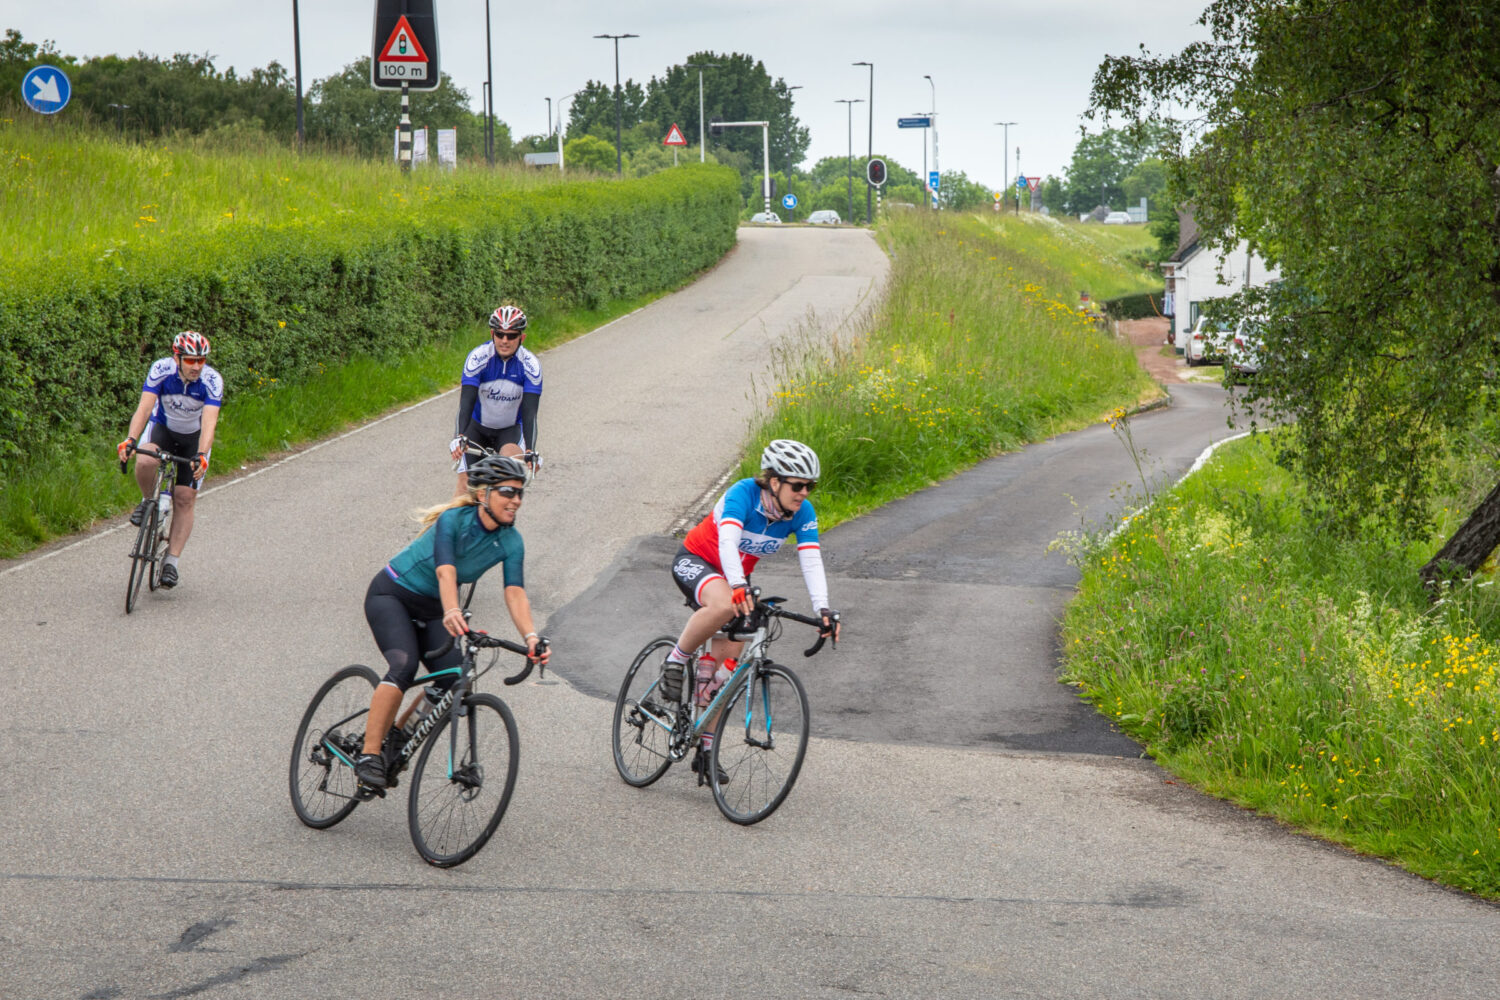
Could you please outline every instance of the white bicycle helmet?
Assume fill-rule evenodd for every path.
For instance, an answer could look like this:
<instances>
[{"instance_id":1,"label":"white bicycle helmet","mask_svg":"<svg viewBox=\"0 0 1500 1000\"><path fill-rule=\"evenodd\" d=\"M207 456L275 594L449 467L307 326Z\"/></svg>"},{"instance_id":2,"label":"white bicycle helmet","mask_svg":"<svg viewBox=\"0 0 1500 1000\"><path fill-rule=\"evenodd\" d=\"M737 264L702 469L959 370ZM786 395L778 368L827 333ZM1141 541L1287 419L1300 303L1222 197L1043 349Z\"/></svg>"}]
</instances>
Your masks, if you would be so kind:
<instances>
[{"instance_id":1,"label":"white bicycle helmet","mask_svg":"<svg viewBox=\"0 0 1500 1000\"><path fill-rule=\"evenodd\" d=\"M797 441L788 439L778 439L770 442L763 451L760 465L762 469L770 471L779 477L793 476L815 481L820 478L820 464L816 453L809 447Z\"/></svg>"}]
</instances>

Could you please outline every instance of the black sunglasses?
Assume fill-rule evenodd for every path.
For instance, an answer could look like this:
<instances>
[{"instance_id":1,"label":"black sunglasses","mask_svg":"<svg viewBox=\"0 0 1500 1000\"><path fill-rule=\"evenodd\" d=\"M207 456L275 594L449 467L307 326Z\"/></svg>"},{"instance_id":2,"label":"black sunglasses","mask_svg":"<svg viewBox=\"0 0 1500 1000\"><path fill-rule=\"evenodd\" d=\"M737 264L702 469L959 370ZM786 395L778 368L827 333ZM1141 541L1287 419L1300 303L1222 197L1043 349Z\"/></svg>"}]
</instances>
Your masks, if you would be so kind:
<instances>
[{"instance_id":1,"label":"black sunglasses","mask_svg":"<svg viewBox=\"0 0 1500 1000\"><path fill-rule=\"evenodd\" d=\"M491 487L491 492L497 493L505 498L522 498L524 494L524 487L517 487L505 485Z\"/></svg>"},{"instance_id":2,"label":"black sunglasses","mask_svg":"<svg viewBox=\"0 0 1500 1000\"><path fill-rule=\"evenodd\" d=\"M522 332L515 332L495 331L492 335L497 338L506 340L517 339L522 336Z\"/></svg>"},{"instance_id":3,"label":"black sunglasses","mask_svg":"<svg viewBox=\"0 0 1500 1000\"><path fill-rule=\"evenodd\" d=\"M791 488L795 492L804 492L811 493L816 486L816 481L797 481L786 479L781 479L781 482Z\"/></svg>"}]
</instances>

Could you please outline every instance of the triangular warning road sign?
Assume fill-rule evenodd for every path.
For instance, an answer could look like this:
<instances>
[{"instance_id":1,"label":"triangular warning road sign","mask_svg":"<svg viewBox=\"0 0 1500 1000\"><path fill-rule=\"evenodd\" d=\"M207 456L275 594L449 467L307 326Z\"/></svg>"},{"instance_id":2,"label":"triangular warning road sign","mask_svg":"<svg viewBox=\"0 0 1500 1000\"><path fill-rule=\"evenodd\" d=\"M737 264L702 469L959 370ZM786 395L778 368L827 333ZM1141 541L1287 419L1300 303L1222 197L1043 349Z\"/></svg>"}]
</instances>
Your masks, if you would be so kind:
<instances>
[{"instance_id":1,"label":"triangular warning road sign","mask_svg":"<svg viewBox=\"0 0 1500 1000\"><path fill-rule=\"evenodd\" d=\"M420 44L405 15L400 15L390 37L378 57L376 62L428 62L429 58Z\"/></svg>"},{"instance_id":2,"label":"triangular warning road sign","mask_svg":"<svg viewBox=\"0 0 1500 1000\"><path fill-rule=\"evenodd\" d=\"M674 146L686 146L687 142L678 125L674 122L670 128L669 133L663 141L663 145Z\"/></svg>"}]
</instances>

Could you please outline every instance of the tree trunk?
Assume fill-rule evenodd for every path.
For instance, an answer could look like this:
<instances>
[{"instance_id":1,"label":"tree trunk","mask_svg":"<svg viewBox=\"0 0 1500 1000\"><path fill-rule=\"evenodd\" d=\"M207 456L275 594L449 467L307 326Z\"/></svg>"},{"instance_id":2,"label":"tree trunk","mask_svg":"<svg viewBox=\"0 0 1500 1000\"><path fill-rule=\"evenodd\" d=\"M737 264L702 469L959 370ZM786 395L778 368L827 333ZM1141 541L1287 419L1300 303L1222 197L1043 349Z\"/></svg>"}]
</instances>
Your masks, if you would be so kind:
<instances>
[{"instance_id":1,"label":"tree trunk","mask_svg":"<svg viewBox=\"0 0 1500 1000\"><path fill-rule=\"evenodd\" d=\"M1444 545L1420 571L1420 576L1430 588L1440 580L1454 576L1461 570L1464 577L1472 576L1500 543L1500 483L1493 490Z\"/></svg>"}]
</instances>

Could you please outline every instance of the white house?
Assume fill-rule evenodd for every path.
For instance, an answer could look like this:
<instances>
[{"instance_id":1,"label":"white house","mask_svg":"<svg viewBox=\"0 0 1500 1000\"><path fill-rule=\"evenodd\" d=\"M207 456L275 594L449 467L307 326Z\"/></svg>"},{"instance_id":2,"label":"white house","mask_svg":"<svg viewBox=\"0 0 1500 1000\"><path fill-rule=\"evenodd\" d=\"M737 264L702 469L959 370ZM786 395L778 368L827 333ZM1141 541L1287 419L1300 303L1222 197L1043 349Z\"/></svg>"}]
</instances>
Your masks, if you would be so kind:
<instances>
[{"instance_id":1,"label":"white house","mask_svg":"<svg viewBox=\"0 0 1500 1000\"><path fill-rule=\"evenodd\" d=\"M1171 317L1173 344L1178 354L1185 353L1188 335L1207 301L1231 295L1246 287L1262 286L1279 279L1279 270L1268 265L1262 257L1251 252L1246 241L1240 240L1234 252L1219 254L1202 245L1199 240L1199 231L1191 211L1178 210L1180 233L1177 253L1162 264L1166 285L1164 313Z\"/></svg>"}]
</instances>

